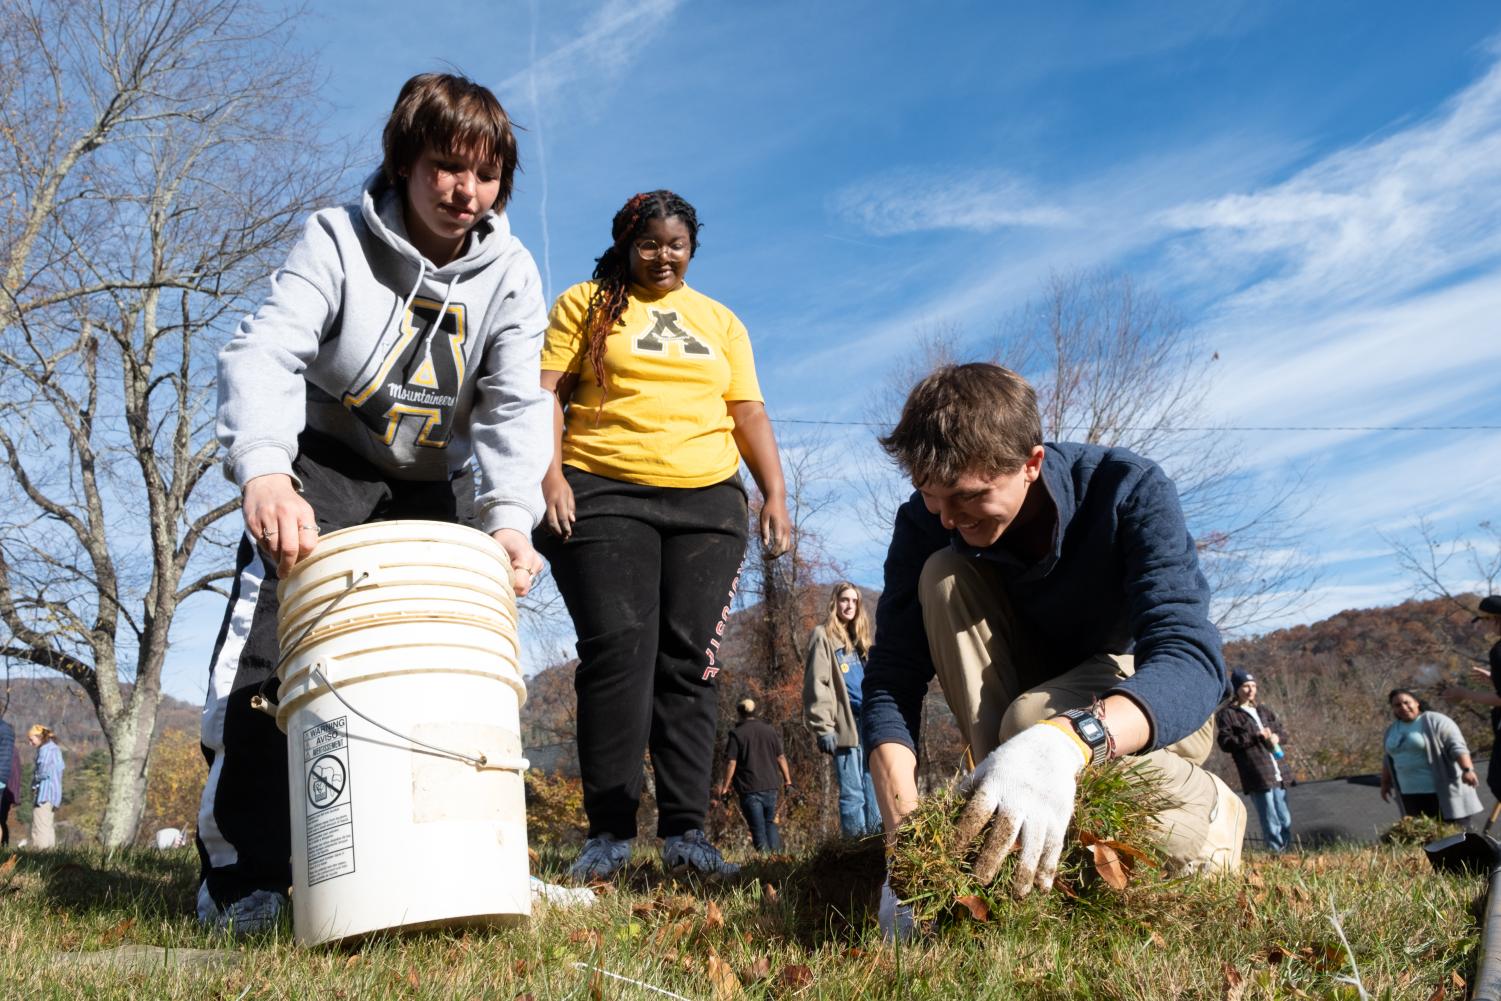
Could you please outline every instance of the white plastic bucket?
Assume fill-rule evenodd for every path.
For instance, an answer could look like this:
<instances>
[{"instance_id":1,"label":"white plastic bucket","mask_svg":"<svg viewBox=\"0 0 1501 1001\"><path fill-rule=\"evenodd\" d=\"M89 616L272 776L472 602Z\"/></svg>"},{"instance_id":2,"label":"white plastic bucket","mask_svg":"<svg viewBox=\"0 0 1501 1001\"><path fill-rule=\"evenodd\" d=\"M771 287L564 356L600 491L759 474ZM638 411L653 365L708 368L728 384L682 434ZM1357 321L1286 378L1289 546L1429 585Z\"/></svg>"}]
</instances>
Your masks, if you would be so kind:
<instances>
[{"instance_id":1,"label":"white plastic bucket","mask_svg":"<svg viewBox=\"0 0 1501 1001\"><path fill-rule=\"evenodd\" d=\"M481 531L437 522L401 521L368 524L331 533L279 586L280 688L276 722L287 735L292 828L294 936L299 944L312 945L383 931L469 924L510 924L527 920L530 898L519 710L526 696L520 670L509 562L501 546Z\"/></svg>"}]
</instances>

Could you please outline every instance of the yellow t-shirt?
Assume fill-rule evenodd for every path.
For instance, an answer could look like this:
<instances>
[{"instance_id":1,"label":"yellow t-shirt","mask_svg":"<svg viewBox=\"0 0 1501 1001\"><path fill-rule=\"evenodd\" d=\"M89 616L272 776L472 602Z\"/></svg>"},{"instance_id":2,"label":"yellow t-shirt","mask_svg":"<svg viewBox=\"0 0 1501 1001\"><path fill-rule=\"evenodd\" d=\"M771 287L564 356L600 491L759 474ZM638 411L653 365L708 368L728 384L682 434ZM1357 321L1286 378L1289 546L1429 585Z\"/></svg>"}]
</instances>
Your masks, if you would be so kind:
<instances>
[{"instance_id":1,"label":"yellow t-shirt","mask_svg":"<svg viewBox=\"0 0 1501 1001\"><path fill-rule=\"evenodd\" d=\"M562 461L595 475L655 486L689 488L711 485L733 476L740 462L726 401L762 401L748 333L730 309L685 285L654 299L632 287L622 319L607 338L604 365L609 389L607 400L588 360L582 325L595 282L577 283L559 296L552 311L540 368L580 375L571 399L562 444Z\"/></svg>"}]
</instances>

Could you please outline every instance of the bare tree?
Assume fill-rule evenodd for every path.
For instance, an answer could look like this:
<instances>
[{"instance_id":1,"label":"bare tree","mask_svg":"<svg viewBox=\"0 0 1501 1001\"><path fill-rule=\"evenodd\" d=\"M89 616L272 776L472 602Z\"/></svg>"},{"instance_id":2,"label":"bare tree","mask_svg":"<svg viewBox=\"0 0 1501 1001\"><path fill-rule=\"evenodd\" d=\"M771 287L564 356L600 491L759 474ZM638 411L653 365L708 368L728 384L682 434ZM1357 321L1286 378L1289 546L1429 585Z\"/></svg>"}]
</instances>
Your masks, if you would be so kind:
<instances>
[{"instance_id":1,"label":"bare tree","mask_svg":"<svg viewBox=\"0 0 1501 1001\"><path fill-rule=\"evenodd\" d=\"M1411 543L1389 536L1382 536L1393 549L1398 565L1414 584L1415 596L1441 599L1466 614L1473 614L1478 606L1469 592L1479 590L1486 594L1495 594L1501 577L1501 530L1488 520L1477 525L1486 541L1480 542L1473 538L1441 539L1429 519L1423 518L1417 522L1419 541Z\"/></svg>"},{"instance_id":2,"label":"bare tree","mask_svg":"<svg viewBox=\"0 0 1501 1001\"><path fill-rule=\"evenodd\" d=\"M1415 597L1437 599L1462 615L1476 615L1480 597L1496 593L1501 579L1501 531L1490 521L1479 522L1480 538L1442 539L1431 522L1423 517L1417 522L1418 540L1410 543L1390 536L1382 536L1393 549L1399 567L1413 583ZM1490 658L1480 644L1445 642L1433 644L1432 653L1437 656L1452 656L1470 664L1487 665Z\"/></svg>"},{"instance_id":3,"label":"bare tree","mask_svg":"<svg viewBox=\"0 0 1501 1001\"><path fill-rule=\"evenodd\" d=\"M9 473L0 483L0 656L61 673L81 686L92 702L110 750L112 769L101 839L114 846L132 838L142 809L169 629L180 602L230 574L222 547L239 525L216 527L239 503L213 471L218 459L212 424L214 350L249 303L252 285L276 266L306 209L327 199L345 164L317 141L307 63L287 53L292 25L235 0L0 0L0 188L8 194L0 213L0 456Z\"/></svg>"}]
</instances>

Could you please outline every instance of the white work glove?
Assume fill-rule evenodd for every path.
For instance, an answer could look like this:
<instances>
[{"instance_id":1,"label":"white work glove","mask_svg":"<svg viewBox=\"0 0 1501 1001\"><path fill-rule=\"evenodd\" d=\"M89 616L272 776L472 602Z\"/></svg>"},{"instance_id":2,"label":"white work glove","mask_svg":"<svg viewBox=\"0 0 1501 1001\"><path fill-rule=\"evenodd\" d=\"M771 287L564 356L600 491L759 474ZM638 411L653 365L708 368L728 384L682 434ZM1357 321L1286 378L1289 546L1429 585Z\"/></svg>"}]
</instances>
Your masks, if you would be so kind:
<instances>
[{"instance_id":1,"label":"white work glove","mask_svg":"<svg viewBox=\"0 0 1501 1001\"><path fill-rule=\"evenodd\" d=\"M907 942L915 936L916 930L913 914L910 906L900 902L891 888L888 877L881 887L878 909L878 921L883 940Z\"/></svg>"},{"instance_id":2,"label":"white work glove","mask_svg":"<svg viewBox=\"0 0 1501 1001\"><path fill-rule=\"evenodd\" d=\"M1027 728L990 753L960 786L960 793L970 797L956 829L957 844L968 845L989 822L994 824L973 865L974 874L985 884L994 880L1004 859L1016 846L1018 853L1012 892L1019 897L1027 895L1034 886L1045 891L1051 888L1073 810L1078 775L1086 762L1080 746L1053 725L1039 724Z\"/></svg>"}]
</instances>

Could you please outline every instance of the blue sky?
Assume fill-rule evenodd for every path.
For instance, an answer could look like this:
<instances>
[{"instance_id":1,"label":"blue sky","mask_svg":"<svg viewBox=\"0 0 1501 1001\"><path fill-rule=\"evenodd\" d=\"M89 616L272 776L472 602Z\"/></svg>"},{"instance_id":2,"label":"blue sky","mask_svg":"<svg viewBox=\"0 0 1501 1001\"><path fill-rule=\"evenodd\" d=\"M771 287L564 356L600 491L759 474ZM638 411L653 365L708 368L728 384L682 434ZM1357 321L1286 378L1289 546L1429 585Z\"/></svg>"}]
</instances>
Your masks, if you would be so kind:
<instances>
[{"instance_id":1,"label":"blue sky","mask_svg":"<svg viewBox=\"0 0 1501 1001\"><path fill-rule=\"evenodd\" d=\"M300 35L325 73L330 135L354 137L376 162L378 130L401 82L414 72L451 66L493 87L524 131L511 224L536 257L553 294L588 276L618 206L635 191L668 186L694 202L706 227L688 281L733 308L750 328L770 413L777 420L867 421L871 396L924 330L946 327L980 338L1039 291L1050 272L1102 268L1124 271L1183 311L1204 354L1217 352L1207 417L1230 426L1368 427L1501 424L1501 9L1480 2L1427 6L1369 2L1084 4L888 3L543 2L401 4L321 2ZM1413 586L1398 573L1387 537L1411 537L1420 515L1448 534L1473 534L1501 498L1501 433L1495 430L1246 432L1234 439L1253 492L1306 476L1300 546L1321 564L1320 585L1292 622L1403 599ZM822 485L835 500L815 526L855 580L879 588L885 529L870 513L858 475L873 452L872 428L835 424L818 432L838 456ZM166 681L172 694L199 699L218 610L200 598L179 621ZM777 429L793 454L810 438L812 426L782 422ZM529 656L544 661L567 637L538 636Z\"/></svg>"}]
</instances>

